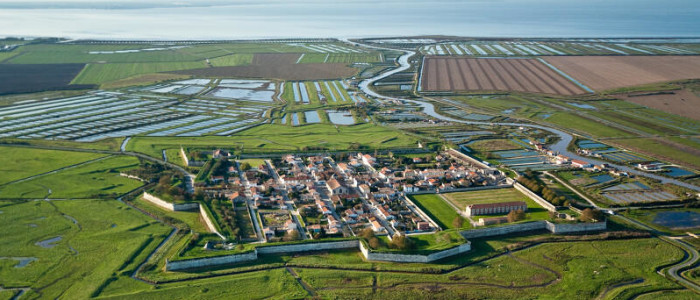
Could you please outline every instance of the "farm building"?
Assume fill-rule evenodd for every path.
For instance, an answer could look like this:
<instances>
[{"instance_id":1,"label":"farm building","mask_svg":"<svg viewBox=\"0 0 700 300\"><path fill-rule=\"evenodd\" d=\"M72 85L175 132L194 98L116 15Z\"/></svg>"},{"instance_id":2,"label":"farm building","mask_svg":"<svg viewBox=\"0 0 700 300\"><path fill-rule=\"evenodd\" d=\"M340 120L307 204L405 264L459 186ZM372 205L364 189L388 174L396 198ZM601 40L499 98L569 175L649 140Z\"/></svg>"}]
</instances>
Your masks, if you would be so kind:
<instances>
[{"instance_id":1,"label":"farm building","mask_svg":"<svg viewBox=\"0 0 700 300\"><path fill-rule=\"evenodd\" d=\"M466 213L468 216L481 215L506 214L511 211L518 210L527 211L527 204L522 201L517 201L513 202L492 203L480 204L471 204L466 207Z\"/></svg>"}]
</instances>

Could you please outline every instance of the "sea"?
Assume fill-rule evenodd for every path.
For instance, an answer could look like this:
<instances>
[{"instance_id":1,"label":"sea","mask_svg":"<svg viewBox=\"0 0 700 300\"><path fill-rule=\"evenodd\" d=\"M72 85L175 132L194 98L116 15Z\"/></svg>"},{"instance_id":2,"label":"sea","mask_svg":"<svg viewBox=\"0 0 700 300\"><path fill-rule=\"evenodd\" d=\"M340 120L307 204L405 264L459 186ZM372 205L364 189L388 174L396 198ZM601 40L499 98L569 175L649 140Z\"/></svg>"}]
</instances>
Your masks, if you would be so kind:
<instances>
[{"instance_id":1,"label":"sea","mask_svg":"<svg viewBox=\"0 0 700 300\"><path fill-rule=\"evenodd\" d=\"M178 1L174 0L68 0L0 0L0 36L43 37L60 37L74 39L103 39L126 40L130 39L179 40L296 38L343 38L439 35L478 37L532 37L608 38L623 37L700 37L700 0L522 0L404 1L362 0L353 1L319 0L282 1L278 0L211 0Z\"/></svg>"}]
</instances>

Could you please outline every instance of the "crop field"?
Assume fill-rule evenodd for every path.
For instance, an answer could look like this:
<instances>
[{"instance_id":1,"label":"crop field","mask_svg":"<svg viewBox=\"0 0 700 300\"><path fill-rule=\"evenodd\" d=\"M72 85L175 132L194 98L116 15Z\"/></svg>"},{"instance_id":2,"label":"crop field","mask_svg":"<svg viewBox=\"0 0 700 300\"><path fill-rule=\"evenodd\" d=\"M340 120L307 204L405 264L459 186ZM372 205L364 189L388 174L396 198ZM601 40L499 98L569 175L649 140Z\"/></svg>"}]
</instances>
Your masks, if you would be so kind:
<instances>
[{"instance_id":1,"label":"crop field","mask_svg":"<svg viewBox=\"0 0 700 300\"><path fill-rule=\"evenodd\" d=\"M602 91L624 87L686 79L700 78L700 57L694 56L608 56L601 57L592 56L580 56L576 57L546 57L546 61L587 86L597 91Z\"/></svg>"},{"instance_id":2,"label":"crop field","mask_svg":"<svg viewBox=\"0 0 700 300\"><path fill-rule=\"evenodd\" d=\"M569 112L555 112L544 121L551 123L567 128L573 129L574 131L583 132L594 137L628 137L632 136L630 133L604 125L600 123Z\"/></svg>"},{"instance_id":3,"label":"crop field","mask_svg":"<svg viewBox=\"0 0 700 300\"><path fill-rule=\"evenodd\" d=\"M654 93L642 95L627 94L621 95L615 95L623 99L630 102L677 115L700 121L700 96L689 90L685 89L681 90L660 93Z\"/></svg>"},{"instance_id":4,"label":"crop field","mask_svg":"<svg viewBox=\"0 0 700 300\"><path fill-rule=\"evenodd\" d=\"M36 149L20 147L0 147L1 156L0 157L0 185L16 180L51 171L106 156L103 154L52 150Z\"/></svg>"},{"instance_id":5,"label":"crop field","mask_svg":"<svg viewBox=\"0 0 700 300\"><path fill-rule=\"evenodd\" d=\"M457 207L463 210L470 204L480 204L506 202L523 201L529 201L528 197L513 188L503 188L499 189L495 189L476 191L445 193L441 194L445 199L453 203Z\"/></svg>"},{"instance_id":6,"label":"crop field","mask_svg":"<svg viewBox=\"0 0 700 300\"><path fill-rule=\"evenodd\" d=\"M230 55L222 56L211 59L209 61L211 65L217 67L226 66L230 66L247 65L252 63L254 54L232 54Z\"/></svg>"},{"instance_id":7,"label":"crop field","mask_svg":"<svg viewBox=\"0 0 700 300\"><path fill-rule=\"evenodd\" d=\"M316 52L302 47L279 43L225 43L221 44L166 46L154 44L42 44L23 46L19 50L23 53L7 62L14 64L23 64L88 63L96 63L100 62L109 63L160 62L189 61L201 61L234 54L245 54L290 52L295 53Z\"/></svg>"},{"instance_id":8,"label":"crop field","mask_svg":"<svg viewBox=\"0 0 700 300\"><path fill-rule=\"evenodd\" d=\"M189 70L200 75L213 74L221 74L217 77L258 77L300 80L305 79L319 79L343 77L354 74L355 70L343 65L355 62L379 62L379 54L375 52L369 53L365 50L340 43L312 43L298 44L270 43L226 43L221 44L163 46L159 44L35 44L22 47L11 52L0 52L0 61L6 61L6 65L2 70L23 68L22 72L12 71L16 74L31 73L34 68L53 71L42 73L34 72L32 76L44 76L43 85L34 85L29 89L15 83L4 89L14 88L10 92L25 91L37 91L64 88L70 82L76 85L97 84L106 87L129 85L123 82L140 76L137 82L158 82L157 73ZM316 63L328 63L327 67L313 65L292 67L303 54L310 54L309 59ZM287 67L277 72L269 66L286 65ZM22 66L27 64L32 65L45 65L41 67ZM246 68L230 68L237 66L249 66ZM318 61L317 55L323 55L322 60ZM0 94L4 91L0 83ZM78 67L82 72L73 70Z\"/></svg>"},{"instance_id":9,"label":"crop field","mask_svg":"<svg viewBox=\"0 0 700 300\"><path fill-rule=\"evenodd\" d=\"M566 95L572 95L581 94L585 92L582 88L539 61L530 59L483 59L428 56L425 61L422 71L421 84L422 91L514 91Z\"/></svg>"},{"instance_id":10,"label":"crop field","mask_svg":"<svg viewBox=\"0 0 700 300\"><path fill-rule=\"evenodd\" d=\"M92 85L78 85L70 86L72 80L83 68L84 64L46 64L42 65L26 64L3 64L0 70L0 95L5 94L22 93L39 92L49 90L92 88Z\"/></svg>"},{"instance_id":11,"label":"crop field","mask_svg":"<svg viewBox=\"0 0 700 300\"><path fill-rule=\"evenodd\" d=\"M478 151L488 152L491 151L500 151L518 149L522 149L522 146L515 143L511 140L505 139L483 139L479 140L473 141L467 144L468 147Z\"/></svg>"},{"instance_id":12,"label":"crop field","mask_svg":"<svg viewBox=\"0 0 700 300\"><path fill-rule=\"evenodd\" d=\"M676 162L680 164L690 166L694 168L700 168L700 161L698 160L694 148L686 149L681 149L674 147L669 147L663 140L651 138L635 138L633 139L614 139L612 141L625 147L646 155L650 155L656 158Z\"/></svg>"},{"instance_id":13,"label":"crop field","mask_svg":"<svg viewBox=\"0 0 700 300\"><path fill-rule=\"evenodd\" d=\"M6 288L15 287L30 287L25 298L58 298L87 299L99 294L103 286L119 278L127 278L167 234L172 229L158 223L121 203L113 200L104 201L96 200L70 200L72 201L38 202L0 201L0 220L3 225L0 231L0 275L0 285ZM128 281L127 288L134 288L145 284L134 281ZM25 263L17 268L19 262Z\"/></svg>"},{"instance_id":14,"label":"crop field","mask_svg":"<svg viewBox=\"0 0 700 300\"><path fill-rule=\"evenodd\" d=\"M9 184L0 188L0 198L24 199L63 198L81 198L85 199L110 198L121 195L143 185L140 181L120 176L118 172L136 168L139 164L139 160L133 157L125 156L111 156L71 168L67 168L54 173L48 174L30 179Z\"/></svg>"},{"instance_id":15,"label":"crop field","mask_svg":"<svg viewBox=\"0 0 700 300\"><path fill-rule=\"evenodd\" d=\"M665 55L682 54L697 54L696 51L675 45L653 44L638 44L612 43L584 42L579 43L565 42L514 41L475 41L473 42L453 42L424 46L420 49L424 54L431 55L470 56L533 56L556 55L650 55L661 54Z\"/></svg>"},{"instance_id":16,"label":"crop field","mask_svg":"<svg viewBox=\"0 0 700 300\"><path fill-rule=\"evenodd\" d=\"M200 68L206 67L205 63L201 61L195 61L191 62L155 62L133 63L115 63L103 64L93 63L86 65L84 69L73 79L72 84L102 84L121 80L135 76L171 71Z\"/></svg>"},{"instance_id":17,"label":"crop field","mask_svg":"<svg viewBox=\"0 0 700 300\"><path fill-rule=\"evenodd\" d=\"M369 149L414 148L417 143L416 139L399 131L384 127L371 124L362 124L351 126L341 126L337 127L326 124L311 124L301 127L294 127L272 124L265 124L231 135L235 138L215 136L181 138L177 137L134 137L127 146L128 150L140 152L156 157L162 157L162 149L179 149L181 144L185 147L196 147L208 149L222 148L227 149L233 149L247 153L303 151L304 149L323 148L333 151L346 150L356 143Z\"/></svg>"},{"instance_id":18,"label":"crop field","mask_svg":"<svg viewBox=\"0 0 700 300\"><path fill-rule=\"evenodd\" d=\"M455 209L448 204L438 194L424 194L420 195L413 195L409 196L413 202L417 205L437 223L441 228L448 229L454 228L453 221L458 217L462 218L455 210ZM463 224L467 227L469 226L469 222L465 221Z\"/></svg>"},{"instance_id":19,"label":"crop field","mask_svg":"<svg viewBox=\"0 0 700 300\"><path fill-rule=\"evenodd\" d=\"M318 63L296 64L301 54L295 53L287 53L283 54L255 54L250 65L216 67L195 69L176 71L174 73L206 78L216 77L219 78L262 78L286 80L309 80L330 79L348 77L356 73L356 69L349 67L342 63Z\"/></svg>"}]
</instances>

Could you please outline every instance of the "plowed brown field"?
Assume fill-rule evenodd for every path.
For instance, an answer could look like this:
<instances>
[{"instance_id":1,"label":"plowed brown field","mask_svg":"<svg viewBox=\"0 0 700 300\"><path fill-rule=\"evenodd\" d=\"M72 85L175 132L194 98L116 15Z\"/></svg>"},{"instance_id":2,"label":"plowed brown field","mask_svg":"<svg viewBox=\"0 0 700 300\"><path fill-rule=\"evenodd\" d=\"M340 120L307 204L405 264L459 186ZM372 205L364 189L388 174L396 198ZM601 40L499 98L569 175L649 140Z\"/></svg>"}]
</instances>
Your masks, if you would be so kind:
<instances>
[{"instance_id":1,"label":"plowed brown field","mask_svg":"<svg viewBox=\"0 0 700 300\"><path fill-rule=\"evenodd\" d=\"M624 100L656 109L686 117L700 121L700 97L688 90L679 90L665 93L646 95L615 95Z\"/></svg>"},{"instance_id":2,"label":"plowed brown field","mask_svg":"<svg viewBox=\"0 0 700 300\"><path fill-rule=\"evenodd\" d=\"M700 78L700 56L571 56L569 57L544 57L545 60L590 88L600 91L623 87L678 80Z\"/></svg>"},{"instance_id":3,"label":"plowed brown field","mask_svg":"<svg viewBox=\"0 0 700 300\"><path fill-rule=\"evenodd\" d=\"M452 57L426 57L422 72L422 91L459 91L463 90L474 91L517 91L549 94L572 95L586 93L580 87L560 75L555 71L538 61L530 59L487 59Z\"/></svg>"}]
</instances>

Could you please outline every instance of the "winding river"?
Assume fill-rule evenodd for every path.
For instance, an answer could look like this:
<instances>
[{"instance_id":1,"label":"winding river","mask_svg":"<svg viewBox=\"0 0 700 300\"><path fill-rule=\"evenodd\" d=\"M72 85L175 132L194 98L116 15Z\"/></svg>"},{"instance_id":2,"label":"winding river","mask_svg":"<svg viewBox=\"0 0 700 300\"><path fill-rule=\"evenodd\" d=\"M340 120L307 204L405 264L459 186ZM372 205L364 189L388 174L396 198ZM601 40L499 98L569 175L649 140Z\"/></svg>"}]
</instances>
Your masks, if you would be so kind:
<instances>
[{"instance_id":1,"label":"winding river","mask_svg":"<svg viewBox=\"0 0 700 300\"><path fill-rule=\"evenodd\" d=\"M405 54L398 58L399 67L383 73L379 74L374 77L361 81L358 86L365 94L379 99L388 100L394 100L408 102L416 104L422 107L425 114L441 120L471 125L488 125L505 126L534 128L550 132L560 137L556 143L549 145L549 149L574 159L581 160L591 164L601 164L605 163L620 170L633 174L658 180L664 183L670 183L697 191L700 191L700 187L677 180L641 171L627 166L615 164L582 156L572 152L567 149L574 137L570 134L558 129L535 124L526 123L494 122L466 121L456 119L442 115L436 112L433 104L427 101L412 100L386 96L380 94L373 91L370 87L374 82L392 75L409 69L411 65L408 60L417 53L413 51L404 50ZM397 51L393 49L358 43L345 40L343 41L357 45L380 50L390 50Z\"/></svg>"}]
</instances>

